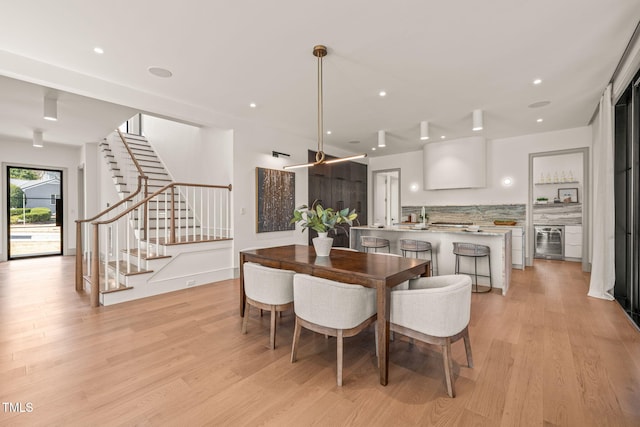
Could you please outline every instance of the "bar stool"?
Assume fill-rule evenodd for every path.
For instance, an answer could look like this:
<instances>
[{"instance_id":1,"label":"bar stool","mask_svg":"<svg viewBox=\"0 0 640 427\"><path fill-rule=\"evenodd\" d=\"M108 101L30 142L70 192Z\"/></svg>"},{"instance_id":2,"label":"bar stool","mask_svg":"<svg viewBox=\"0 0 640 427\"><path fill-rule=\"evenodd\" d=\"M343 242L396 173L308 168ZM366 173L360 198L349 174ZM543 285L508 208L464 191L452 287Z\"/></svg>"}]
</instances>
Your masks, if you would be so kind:
<instances>
[{"instance_id":1,"label":"bar stool","mask_svg":"<svg viewBox=\"0 0 640 427\"><path fill-rule=\"evenodd\" d=\"M368 252L370 248L375 250L373 251L377 253L377 249L386 247L388 252L390 252L390 241L387 239L371 236L361 236L360 244L363 248L364 252Z\"/></svg>"},{"instance_id":2,"label":"bar stool","mask_svg":"<svg viewBox=\"0 0 640 427\"><path fill-rule=\"evenodd\" d=\"M460 257L472 257L474 260L474 272L475 280L474 284L475 288L472 292L479 293L492 292L491 268L490 265L490 250L489 246L470 243L457 242L453 242L453 252L456 256L455 263L455 274L471 274L473 273L459 272L459 261ZM480 257L487 257L488 261L489 275L481 275L477 273L477 259ZM485 291L478 291L478 276L489 278L489 289Z\"/></svg>"},{"instance_id":3,"label":"bar stool","mask_svg":"<svg viewBox=\"0 0 640 427\"><path fill-rule=\"evenodd\" d=\"M430 275L433 275L433 257L432 246L430 242L426 241L422 241L411 239L400 239L400 248L403 256L406 256L406 252L411 252L415 253L415 257L418 258L418 253L423 252L429 252L430 258Z\"/></svg>"}]
</instances>

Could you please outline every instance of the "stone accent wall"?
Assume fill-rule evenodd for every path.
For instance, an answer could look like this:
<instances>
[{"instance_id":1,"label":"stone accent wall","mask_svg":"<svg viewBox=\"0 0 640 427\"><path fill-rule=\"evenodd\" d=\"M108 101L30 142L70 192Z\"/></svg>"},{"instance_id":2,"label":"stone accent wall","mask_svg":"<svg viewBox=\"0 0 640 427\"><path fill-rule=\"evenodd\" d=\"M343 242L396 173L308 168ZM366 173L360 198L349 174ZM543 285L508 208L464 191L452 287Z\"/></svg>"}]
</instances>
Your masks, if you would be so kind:
<instances>
[{"instance_id":1,"label":"stone accent wall","mask_svg":"<svg viewBox=\"0 0 640 427\"><path fill-rule=\"evenodd\" d=\"M428 223L439 222L450 222L455 223L464 222L468 222L479 225L493 225L493 221L497 219L507 219L517 221L517 225L525 226L526 220L526 204L509 204L507 205L479 205L457 206L424 206L428 217ZM410 214L415 213L418 218L422 210L422 206L402 206L402 213L403 222L407 221Z\"/></svg>"},{"instance_id":2,"label":"stone accent wall","mask_svg":"<svg viewBox=\"0 0 640 427\"><path fill-rule=\"evenodd\" d=\"M554 203L552 204L538 204L533 206L533 225L578 225L582 224L582 203Z\"/></svg>"}]
</instances>

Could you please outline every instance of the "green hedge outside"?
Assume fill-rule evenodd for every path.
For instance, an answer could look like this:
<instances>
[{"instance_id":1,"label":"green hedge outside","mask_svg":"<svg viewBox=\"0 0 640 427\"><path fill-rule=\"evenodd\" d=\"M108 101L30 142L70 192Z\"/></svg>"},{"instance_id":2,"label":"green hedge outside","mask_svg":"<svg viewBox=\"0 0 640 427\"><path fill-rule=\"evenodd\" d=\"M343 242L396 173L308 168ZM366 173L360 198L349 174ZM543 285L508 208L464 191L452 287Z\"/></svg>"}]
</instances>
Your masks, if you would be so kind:
<instances>
[{"instance_id":1,"label":"green hedge outside","mask_svg":"<svg viewBox=\"0 0 640 427\"><path fill-rule=\"evenodd\" d=\"M25 208L26 213L22 214L23 208L17 208L15 209L11 209L11 215L10 220L11 224L16 224L21 223L23 219L26 220L26 223L36 223L49 222L51 219L51 210L48 208ZM19 214L14 214L17 212Z\"/></svg>"}]
</instances>

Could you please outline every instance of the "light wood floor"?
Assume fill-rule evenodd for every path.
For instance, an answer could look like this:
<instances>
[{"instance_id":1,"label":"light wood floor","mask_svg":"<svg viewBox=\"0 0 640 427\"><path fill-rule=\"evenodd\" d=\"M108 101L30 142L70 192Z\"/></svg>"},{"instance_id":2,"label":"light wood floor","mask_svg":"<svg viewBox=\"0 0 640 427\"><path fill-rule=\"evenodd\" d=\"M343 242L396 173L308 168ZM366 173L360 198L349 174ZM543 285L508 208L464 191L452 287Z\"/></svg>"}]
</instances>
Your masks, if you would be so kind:
<instances>
[{"instance_id":1,"label":"light wood floor","mask_svg":"<svg viewBox=\"0 0 640 427\"><path fill-rule=\"evenodd\" d=\"M296 364L289 363L293 321L291 313L279 319L276 351L268 350L269 317L251 312L248 335L241 335L237 296L238 280L222 282L111 307L89 308L88 297L74 292L72 257L58 257L12 261L0 265L0 402L31 403L33 412L13 413L3 404L0 408L0 425L279 425L335 425L560 426L640 426L640 335L615 303L587 297L588 277L576 262L540 261L525 271L514 270L510 295L473 294L470 331L475 368L466 368L462 340L453 346L457 398L447 398L440 351L423 345L397 340L391 344L389 386L383 387L378 382L372 329L345 341L344 387L335 386L335 341L303 330Z\"/></svg>"}]
</instances>

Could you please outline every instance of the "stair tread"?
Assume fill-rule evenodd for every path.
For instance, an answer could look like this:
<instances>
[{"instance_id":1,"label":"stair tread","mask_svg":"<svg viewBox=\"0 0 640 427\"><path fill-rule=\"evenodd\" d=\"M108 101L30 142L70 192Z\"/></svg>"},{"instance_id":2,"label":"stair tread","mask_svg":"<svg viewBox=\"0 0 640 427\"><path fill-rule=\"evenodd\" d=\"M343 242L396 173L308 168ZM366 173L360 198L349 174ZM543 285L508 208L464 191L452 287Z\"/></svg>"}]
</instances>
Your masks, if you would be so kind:
<instances>
[{"instance_id":1,"label":"stair tread","mask_svg":"<svg viewBox=\"0 0 640 427\"><path fill-rule=\"evenodd\" d=\"M148 255L147 252L148 251L136 249L132 249L128 251L126 250L122 250L122 252L127 253L132 256L137 256L139 251L140 252L141 258L145 260L154 260L158 259L171 258L171 255Z\"/></svg>"},{"instance_id":2,"label":"stair tread","mask_svg":"<svg viewBox=\"0 0 640 427\"><path fill-rule=\"evenodd\" d=\"M149 243L170 246L175 245L195 243L202 243L223 241L234 240L231 238L225 238L219 237L215 238L211 236L203 236L202 238L199 236L194 236L188 236L176 236L177 241L172 243L167 241L167 239L163 238L150 238L148 241Z\"/></svg>"},{"instance_id":3,"label":"stair tread","mask_svg":"<svg viewBox=\"0 0 640 427\"><path fill-rule=\"evenodd\" d=\"M128 264L124 261L117 261L119 263L120 273L126 276L130 275L150 273L154 270L149 270L143 269L138 266L132 264ZM116 261L111 261L108 265L115 270L116 265ZM127 265L129 265L129 271L127 271Z\"/></svg>"},{"instance_id":4,"label":"stair tread","mask_svg":"<svg viewBox=\"0 0 640 427\"><path fill-rule=\"evenodd\" d=\"M104 275L102 265L100 266L101 273L99 276L99 283L100 281L99 288L101 294L110 293L128 290L133 288L133 286L130 286L119 283L117 287L113 287L109 289L105 289L104 279ZM83 275L83 280L90 284L91 282L91 277L87 275ZM112 282L115 280L111 277L108 281Z\"/></svg>"},{"instance_id":5,"label":"stair tread","mask_svg":"<svg viewBox=\"0 0 640 427\"><path fill-rule=\"evenodd\" d=\"M102 294L115 293L113 292L125 291L134 288L131 286L121 285L120 284L118 288L109 289L105 290L100 290L100 293Z\"/></svg>"}]
</instances>

